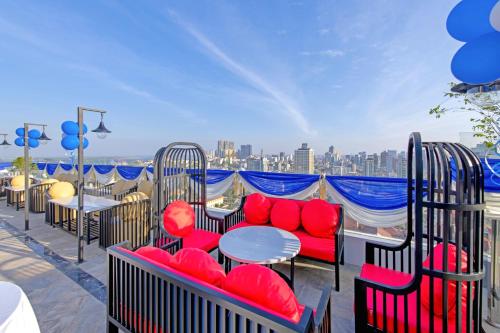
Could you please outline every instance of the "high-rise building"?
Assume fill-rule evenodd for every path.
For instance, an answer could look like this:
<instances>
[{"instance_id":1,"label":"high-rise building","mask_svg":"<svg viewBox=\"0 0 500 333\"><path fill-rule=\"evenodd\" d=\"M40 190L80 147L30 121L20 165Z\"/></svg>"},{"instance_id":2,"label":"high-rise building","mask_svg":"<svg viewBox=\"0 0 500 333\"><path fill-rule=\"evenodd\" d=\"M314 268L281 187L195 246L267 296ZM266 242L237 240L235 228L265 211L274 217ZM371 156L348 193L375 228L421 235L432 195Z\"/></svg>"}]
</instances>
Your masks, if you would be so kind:
<instances>
[{"instance_id":1,"label":"high-rise building","mask_svg":"<svg viewBox=\"0 0 500 333\"><path fill-rule=\"evenodd\" d=\"M386 163L386 171L388 175L394 174L396 170L397 160L397 151L395 150L387 150Z\"/></svg>"},{"instance_id":2,"label":"high-rise building","mask_svg":"<svg viewBox=\"0 0 500 333\"><path fill-rule=\"evenodd\" d=\"M294 152L294 171L297 173L301 173L310 174L314 173L314 150L311 148L309 148L307 143L303 143L301 147Z\"/></svg>"},{"instance_id":3,"label":"high-rise building","mask_svg":"<svg viewBox=\"0 0 500 333\"><path fill-rule=\"evenodd\" d=\"M397 165L397 176L401 178L406 178L407 176L407 171L408 166L406 153L403 151L398 154Z\"/></svg>"},{"instance_id":4,"label":"high-rise building","mask_svg":"<svg viewBox=\"0 0 500 333\"><path fill-rule=\"evenodd\" d=\"M252 155L252 145L248 144L246 144L240 146L240 154L239 158L241 159L245 159L250 156Z\"/></svg>"},{"instance_id":5,"label":"high-rise building","mask_svg":"<svg viewBox=\"0 0 500 333\"><path fill-rule=\"evenodd\" d=\"M375 176L375 162L374 155L368 155L365 160L364 163L364 175L367 176Z\"/></svg>"},{"instance_id":6,"label":"high-rise building","mask_svg":"<svg viewBox=\"0 0 500 333\"><path fill-rule=\"evenodd\" d=\"M216 152L216 156L222 158L229 158L234 157L235 150L234 149L234 142L225 140L218 140L218 143Z\"/></svg>"},{"instance_id":7,"label":"high-rise building","mask_svg":"<svg viewBox=\"0 0 500 333\"><path fill-rule=\"evenodd\" d=\"M268 170L268 161L267 159L263 157L249 156L246 160L247 166L247 170L250 171L260 171L267 172Z\"/></svg>"}]
</instances>

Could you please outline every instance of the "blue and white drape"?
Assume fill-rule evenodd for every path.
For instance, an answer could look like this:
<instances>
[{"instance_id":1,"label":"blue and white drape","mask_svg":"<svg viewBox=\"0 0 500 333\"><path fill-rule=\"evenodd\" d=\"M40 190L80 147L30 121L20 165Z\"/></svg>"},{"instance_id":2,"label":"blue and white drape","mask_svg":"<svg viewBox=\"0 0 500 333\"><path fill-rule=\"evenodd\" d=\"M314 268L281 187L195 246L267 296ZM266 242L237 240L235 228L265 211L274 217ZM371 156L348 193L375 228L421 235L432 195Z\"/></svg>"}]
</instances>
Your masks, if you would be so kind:
<instances>
[{"instance_id":1,"label":"blue and white drape","mask_svg":"<svg viewBox=\"0 0 500 333\"><path fill-rule=\"evenodd\" d=\"M217 170L211 169L207 171L206 187L207 193L207 199L211 200L221 196L231 187L234 181L235 177L235 172L227 170ZM190 186L196 186L196 182L198 181L198 177L194 176L191 176L190 181Z\"/></svg>"},{"instance_id":2,"label":"blue and white drape","mask_svg":"<svg viewBox=\"0 0 500 333\"><path fill-rule=\"evenodd\" d=\"M326 181L327 191L334 201L343 205L347 214L360 223L371 226L378 227L390 227L402 224L406 222L407 214L407 180L398 178L359 177L348 176L326 176Z\"/></svg>"},{"instance_id":3,"label":"blue and white drape","mask_svg":"<svg viewBox=\"0 0 500 333\"><path fill-rule=\"evenodd\" d=\"M239 171L240 180L243 186L248 192L253 193L258 192L268 196L286 198L291 198L299 200L312 196L319 188L320 176L318 175L302 174L290 174L263 172L251 171Z\"/></svg>"},{"instance_id":4,"label":"blue and white drape","mask_svg":"<svg viewBox=\"0 0 500 333\"><path fill-rule=\"evenodd\" d=\"M146 170L144 167L136 166L125 166L103 165L96 165L84 164L84 175L85 179L93 178L101 184L106 184L111 182L115 178L119 178L125 180L133 180L137 181L146 178ZM69 174L77 171L79 166L63 163L37 163L38 169L45 172L50 176L56 176L62 174Z\"/></svg>"}]
</instances>

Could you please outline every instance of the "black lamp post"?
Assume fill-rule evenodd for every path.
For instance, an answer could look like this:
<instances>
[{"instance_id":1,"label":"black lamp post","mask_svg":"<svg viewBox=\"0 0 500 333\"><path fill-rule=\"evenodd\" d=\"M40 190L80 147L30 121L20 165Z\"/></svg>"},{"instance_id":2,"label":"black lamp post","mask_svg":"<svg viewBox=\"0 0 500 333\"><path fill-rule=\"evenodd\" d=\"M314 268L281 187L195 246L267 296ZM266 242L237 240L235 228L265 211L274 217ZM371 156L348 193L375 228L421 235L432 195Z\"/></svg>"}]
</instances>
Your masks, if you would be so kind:
<instances>
[{"instance_id":1,"label":"black lamp post","mask_svg":"<svg viewBox=\"0 0 500 333\"><path fill-rule=\"evenodd\" d=\"M78 178L77 182L78 194L78 204L77 221L78 225L77 229L78 253L78 262L83 262L83 254L84 240L83 234L84 202L84 149L83 145L84 133L84 125L83 116L84 112L93 112L100 113L101 119L99 126L91 132L96 133L98 138L103 139L111 132L104 126L103 117L106 112L107 111L83 107L77 107L77 119L79 131L78 134L79 143L78 148Z\"/></svg>"}]
</instances>

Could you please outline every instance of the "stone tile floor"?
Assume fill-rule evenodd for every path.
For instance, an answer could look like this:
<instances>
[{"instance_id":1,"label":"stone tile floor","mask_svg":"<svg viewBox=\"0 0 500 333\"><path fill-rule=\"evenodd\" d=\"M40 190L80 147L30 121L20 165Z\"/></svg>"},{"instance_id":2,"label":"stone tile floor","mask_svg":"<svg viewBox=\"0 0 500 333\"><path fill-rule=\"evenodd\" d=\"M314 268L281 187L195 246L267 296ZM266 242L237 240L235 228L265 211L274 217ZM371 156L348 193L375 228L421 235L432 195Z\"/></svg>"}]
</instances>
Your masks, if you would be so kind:
<instances>
[{"instance_id":1,"label":"stone tile floor","mask_svg":"<svg viewBox=\"0 0 500 333\"><path fill-rule=\"evenodd\" d=\"M0 201L0 279L16 283L25 291L35 311L42 333L75 332L105 332L106 262L105 251L99 248L96 241L85 247L83 263L77 265L77 244L75 236L57 228L53 228L44 222L44 214L30 214L30 230L24 231L24 211L17 211L11 207L5 207L5 201ZM313 307L317 305L321 290L324 286L333 285L333 271L326 265L322 265L299 258L296 264L296 293L300 302ZM359 266L346 265L341 268L341 292L332 291L333 332L354 332L353 306L353 279L359 272ZM277 265L278 269L289 272L287 265ZM487 332L496 332L485 324Z\"/></svg>"}]
</instances>

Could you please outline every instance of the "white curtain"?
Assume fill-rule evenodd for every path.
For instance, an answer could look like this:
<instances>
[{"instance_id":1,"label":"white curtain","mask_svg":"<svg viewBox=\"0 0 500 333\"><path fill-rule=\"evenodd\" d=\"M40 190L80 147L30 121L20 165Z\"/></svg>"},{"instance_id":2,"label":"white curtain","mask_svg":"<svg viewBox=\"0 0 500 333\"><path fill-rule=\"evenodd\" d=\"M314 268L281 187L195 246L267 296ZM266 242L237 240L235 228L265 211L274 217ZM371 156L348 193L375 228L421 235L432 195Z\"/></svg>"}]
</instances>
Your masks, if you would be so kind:
<instances>
[{"instance_id":1,"label":"white curtain","mask_svg":"<svg viewBox=\"0 0 500 333\"><path fill-rule=\"evenodd\" d=\"M359 223L373 227L391 227L401 225L407 222L407 206L393 210L374 210L363 207L351 202L344 197L328 182L326 182L328 194L332 197L334 201L343 205L346 214L347 214Z\"/></svg>"},{"instance_id":2,"label":"white curtain","mask_svg":"<svg viewBox=\"0 0 500 333\"><path fill-rule=\"evenodd\" d=\"M260 193L266 196L273 197L289 199L303 200L311 196L318 191L319 187L319 180L307 188L299 192L292 194L283 196L279 196L268 194L259 190L246 181L243 177L239 176L239 179L246 191L253 193Z\"/></svg>"},{"instance_id":3,"label":"white curtain","mask_svg":"<svg viewBox=\"0 0 500 333\"><path fill-rule=\"evenodd\" d=\"M94 170L95 177L96 181L100 184L107 184L113 181L115 173L116 168L112 168L111 171L105 174L101 174ZM91 168L94 169L94 167Z\"/></svg>"}]
</instances>

